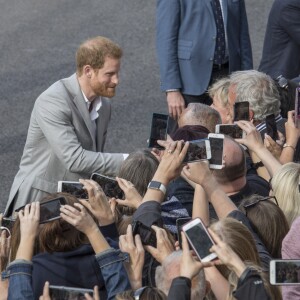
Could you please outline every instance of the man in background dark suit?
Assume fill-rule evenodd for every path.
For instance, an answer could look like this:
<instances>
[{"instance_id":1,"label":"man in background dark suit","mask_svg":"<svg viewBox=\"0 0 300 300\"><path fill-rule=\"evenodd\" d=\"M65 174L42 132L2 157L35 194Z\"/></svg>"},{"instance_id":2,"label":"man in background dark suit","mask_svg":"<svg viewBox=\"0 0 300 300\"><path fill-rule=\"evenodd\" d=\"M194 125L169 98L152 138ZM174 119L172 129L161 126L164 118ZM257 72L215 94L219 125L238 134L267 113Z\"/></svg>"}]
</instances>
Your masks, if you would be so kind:
<instances>
[{"instance_id":1,"label":"man in background dark suit","mask_svg":"<svg viewBox=\"0 0 300 300\"><path fill-rule=\"evenodd\" d=\"M268 20L264 43L262 58L260 63L259 70L268 74L274 79L281 75L288 79L292 79L300 75L300 0L275 0L271 9Z\"/></svg>"},{"instance_id":2,"label":"man in background dark suit","mask_svg":"<svg viewBox=\"0 0 300 300\"><path fill-rule=\"evenodd\" d=\"M211 82L220 77L225 76L234 71L252 69L252 54L245 4L244 0L157 0L157 37L156 41L157 53L160 68L161 90L167 93L167 98L169 114L176 119L178 118L187 104L193 102L201 102L207 104L211 104L207 93L207 89Z\"/></svg>"}]
</instances>

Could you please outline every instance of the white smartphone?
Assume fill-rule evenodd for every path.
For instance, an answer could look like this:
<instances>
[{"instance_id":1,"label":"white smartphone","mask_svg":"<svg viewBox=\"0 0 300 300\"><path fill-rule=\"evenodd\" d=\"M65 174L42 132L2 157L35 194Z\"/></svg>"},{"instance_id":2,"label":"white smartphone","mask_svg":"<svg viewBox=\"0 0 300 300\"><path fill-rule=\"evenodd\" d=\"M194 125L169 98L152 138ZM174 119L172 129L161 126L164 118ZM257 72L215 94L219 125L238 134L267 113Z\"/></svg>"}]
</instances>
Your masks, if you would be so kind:
<instances>
[{"instance_id":1,"label":"white smartphone","mask_svg":"<svg viewBox=\"0 0 300 300\"><path fill-rule=\"evenodd\" d=\"M59 192L63 192L68 193L74 196L79 199L88 199L88 194L86 190L84 189L83 184L79 183L81 182L69 181L58 181L58 187L57 191Z\"/></svg>"},{"instance_id":2,"label":"white smartphone","mask_svg":"<svg viewBox=\"0 0 300 300\"><path fill-rule=\"evenodd\" d=\"M222 169L223 167L223 150L224 134L217 134L211 133L207 135L210 142L211 155L211 159L209 160L211 169Z\"/></svg>"},{"instance_id":3,"label":"white smartphone","mask_svg":"<svg viewBox=\"0 0 300 300\"><path fill-rule=\"evenodd\" d=\"M214 243L211 237L204 224L200 219L201 218L197 218L182 226L182 230L185 234L190 244L201 261L205 262L210 261L218 257L216 254L209 251L210 249L214 244Z\"/></svg>"},{"instance_id":4,"label":"white smartphone","mask_svg":"<svg viewBox=\"0 0 300 300\"><path fill-rule=\"evenodd\" d=\"M186 163L186 162L190 162L202 160L209 159L211 158L211 154L210 143L208 139L201 139L197 140L194 140L189 142L189 147L186 154L185 158L183 162Z\"/></svg>"},{"instance_id":5,"label":"white smartphone","mask_svg":"<svg viewBox=\"0 0 300 300\"><path fill-rule=\"evenodd\" d=\"M300 259L296 260L283 259L279 259L277 260L271 260L270 263L270 268L269 272L270 278L270 283L273 285L299 285L300 283Z\"/></svg>"},{"instance_id":6,"label":"white smartphone","mask_svg":"<svg viewBox=\"0 0 300 300\"><path fill-rule=\"evenodd\" d=\"M215 133L227 135L235 139L243 138L245 137L245 133L238 125L234 124L217 124L215 128Z\"/></svg>"}]
</instances>

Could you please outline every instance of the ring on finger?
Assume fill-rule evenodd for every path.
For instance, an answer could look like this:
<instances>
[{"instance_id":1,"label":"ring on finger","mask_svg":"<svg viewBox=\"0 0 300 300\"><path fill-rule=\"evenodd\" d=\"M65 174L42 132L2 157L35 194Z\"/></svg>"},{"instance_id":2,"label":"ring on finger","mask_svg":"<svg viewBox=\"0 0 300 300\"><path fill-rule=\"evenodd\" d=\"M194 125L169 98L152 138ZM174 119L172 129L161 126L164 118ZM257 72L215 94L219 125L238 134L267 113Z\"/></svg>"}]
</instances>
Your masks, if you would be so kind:
<instances>
[{"instance_id":1,"label":"ring on finger","mask_svg":"<svg viewBox=\"0 0 300 300\"><path fill-rule=\"evenodd\" d=\"M168 152L167 153L173 154L172 153L174 152L170 149L166 151Z\"/></svg>"}]
</instances>

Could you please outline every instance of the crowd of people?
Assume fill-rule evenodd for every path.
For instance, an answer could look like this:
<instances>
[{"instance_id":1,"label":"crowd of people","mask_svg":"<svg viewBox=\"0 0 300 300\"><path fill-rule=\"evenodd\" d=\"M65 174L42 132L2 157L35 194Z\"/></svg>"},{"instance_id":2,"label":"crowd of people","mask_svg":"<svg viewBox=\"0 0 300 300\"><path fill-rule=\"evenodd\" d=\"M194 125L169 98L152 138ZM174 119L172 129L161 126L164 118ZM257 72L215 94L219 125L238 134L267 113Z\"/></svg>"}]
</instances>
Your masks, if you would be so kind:
<instances>
[{"instance_id":1,"label":"crowd of people","mask_svg":"<svg viewBox=\"0 0 300 300\"><path fill-rule=\"evenodd\" d=\"M270 283L270 262L275 259L300 259L300 245L298 235L300 223L300 130L295 121L294 101L297 84L295 78L300 74L299 57L292 64L287 63L300 48L299 30L292 27L300 24L300 0L275 1L269 17L267 33L273 32L275 24L290 37L285 43L291 52L284 49L278 60L284 55L285 65L276 65L276 54L269 54L283 45L272 46L267 41L259 71L253 69L251 47L244 1L214 0L210 2L185 0L169 2L157 0L157 51L161 77L161 88L166 94L169 113L177 125L166 139L158 141L159 148L139 149L131 153L105 153L104 148L111 112L110 98L114 96L118 84L122 49L110 39L100 36L86 40L79 47L76 54L76 72L70 77L57 81L38 97L33 108L26 142L19 170L14 180L5 211L0 216L1 227L0 244L0 299L48 300L53 299L129 299L221 300L230 299L300 299L300 286L290 284L296 281L299 269L286 266L278 271L277 278L290 285L278 286ZM241 138L224 135L222 161L220 168L212 168L209 158L186 163L185 158L192 141L207 138L216 132L216 127L221 124L236 125L235 132L243 131ZM178 224L183 218L186 223L199 218L212 242L209 252L217 258L206 261L197 255L197 248ZM114 178L124 194L124 199L108 197L100 185L90 178L94 172ZM80 199L70 193L57 192L57 181L73 181L81 183L88 199ZM249 119L235 120L234 107L239 102L249 102ZM269 135L266 118L272 114L278 131L278 140ZM58 202L57 215L47 217L43 208Z\"/></svg>"}]
</instances>

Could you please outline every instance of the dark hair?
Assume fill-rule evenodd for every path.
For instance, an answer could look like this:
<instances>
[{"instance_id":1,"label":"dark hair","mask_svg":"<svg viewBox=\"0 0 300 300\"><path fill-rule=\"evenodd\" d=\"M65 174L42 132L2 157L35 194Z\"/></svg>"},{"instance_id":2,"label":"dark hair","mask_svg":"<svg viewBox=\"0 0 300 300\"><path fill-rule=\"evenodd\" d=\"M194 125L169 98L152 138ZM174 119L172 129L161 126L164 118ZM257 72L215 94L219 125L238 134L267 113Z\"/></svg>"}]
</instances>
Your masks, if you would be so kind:
<instances>
[{"instance_id":1,"label":"dark hair","mask_svg":"<svg viewBox=\"0 0 300 300\"><path fill-rule=\"evenodd\" d=\"M200 139L207 138L209 131L208 129L203 126L199 125L185 125L185 126L178 128L172 135L171 133L171 138L175 141L179 140L190 141Z\"/></svg>"},{"instance_id":2,"label":"dark hair","mask_svg":"<svg viewBox=\"0 0 300 300\"><path fill-rule=\"evenodd\" d=\"M245 215L247 210L247 217L250 221L253 228L273 258L281 258L281 251L282 241L288 232L289 230L289 225L285 216L283 212L278 205L273 202L269 200L263 201L258 201L260 200L266 198L255 194L243 200L240 205L239 208ZM245 208L244 206L248 205L255 202L257 203L252 206Z\"/></svg>"}]
</instances>

